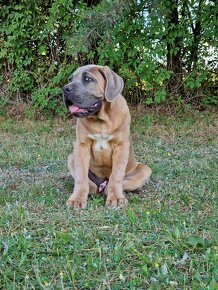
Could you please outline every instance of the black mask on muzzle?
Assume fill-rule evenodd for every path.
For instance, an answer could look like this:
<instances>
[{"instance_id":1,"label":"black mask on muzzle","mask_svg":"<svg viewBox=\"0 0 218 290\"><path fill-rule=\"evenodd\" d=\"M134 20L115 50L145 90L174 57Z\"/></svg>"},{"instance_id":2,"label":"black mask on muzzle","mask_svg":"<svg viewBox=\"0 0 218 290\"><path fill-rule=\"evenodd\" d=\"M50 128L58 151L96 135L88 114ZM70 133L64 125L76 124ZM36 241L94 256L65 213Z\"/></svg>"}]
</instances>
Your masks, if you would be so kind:
<instances>
[{"instance_id":1,"label":"black mask on muzzle","mask_svg":"<svg viewBox=\"0 0 218 290\"><path fill-rule=\"evenodd\" d=\"M93 96L94 97L89 97L83 101L81 102L82 101L79 102L78 100L74 101L75 98L69 94L68 95L64 94L64 101L66 106L72 115L79 118L86 117L92 115L93 115L98 112L101 108L102 104L102 102L100 99Z\"/></svg>"}]
</instances>

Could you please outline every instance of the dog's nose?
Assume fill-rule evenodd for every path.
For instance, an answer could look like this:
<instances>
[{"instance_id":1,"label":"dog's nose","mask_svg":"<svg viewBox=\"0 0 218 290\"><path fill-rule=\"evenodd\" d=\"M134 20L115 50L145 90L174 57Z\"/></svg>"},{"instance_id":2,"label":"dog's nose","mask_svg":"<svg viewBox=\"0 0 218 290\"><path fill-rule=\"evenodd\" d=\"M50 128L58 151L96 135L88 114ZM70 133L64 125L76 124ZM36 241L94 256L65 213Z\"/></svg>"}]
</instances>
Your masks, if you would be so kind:
<instances>
[{"instance_id":1,"label":"dog's nose","mask_svg":"<svg viewBox=\"0 0 218 290\"><path fill-rule=\"evenodd\" d=\"M73 89L73 88L72 84L68 84L66 85L62 88L64 93L66 94L72 91Z\"/></svg>"}]
</instances>

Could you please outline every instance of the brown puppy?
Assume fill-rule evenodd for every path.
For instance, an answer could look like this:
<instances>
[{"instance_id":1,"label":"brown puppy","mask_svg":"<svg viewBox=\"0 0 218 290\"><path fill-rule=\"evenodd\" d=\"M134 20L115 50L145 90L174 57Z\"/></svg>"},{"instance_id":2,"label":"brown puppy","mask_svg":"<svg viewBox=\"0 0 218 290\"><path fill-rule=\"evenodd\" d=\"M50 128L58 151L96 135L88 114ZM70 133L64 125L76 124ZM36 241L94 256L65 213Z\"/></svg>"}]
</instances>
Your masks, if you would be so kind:
<instances>
[{"instance_id":1,"label":"brown puppy","mask_svg":"<svg viewBox=\"0 0 218 290\"><path fill-rule=\"evenodd\" d=\"M148 166L141 163L136 162L132 145L130 131L130 113L126 102L121 94L123 87L123 80L107 66L87 65L77 69L69 79L69 83L63 87L64 95L64 101L70 112L77 117L76 130L76 141L74 145L74 152L68 156L68 166L71 174L75 181L74 191L66 203L75 208L86 208L88 192L101 192L105 191L107 198L106 205L111 207L116 206L125 206L127 202L123 191L133 191L144 185L149 178L152 172Z\"/></svg>"}]
</instances>

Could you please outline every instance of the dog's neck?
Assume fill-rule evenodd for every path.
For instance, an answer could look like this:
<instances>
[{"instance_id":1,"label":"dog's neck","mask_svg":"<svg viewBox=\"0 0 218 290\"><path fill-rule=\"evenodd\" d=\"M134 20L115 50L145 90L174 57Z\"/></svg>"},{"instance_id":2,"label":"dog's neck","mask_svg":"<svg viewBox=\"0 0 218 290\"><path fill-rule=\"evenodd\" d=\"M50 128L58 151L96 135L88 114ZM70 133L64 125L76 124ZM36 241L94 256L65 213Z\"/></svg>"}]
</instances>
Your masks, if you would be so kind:
<instances>
[{"instance_id":1,"label":"dog's neck","mask_svg":"<svg viewBox=\"0 0 218 290\"><path fill-rule=\"evenodd\" d=\"M96 121L98 120L102 122L107 122L111 121L110 114L110 113L113 109L114 106L115 108L117 101L118 100L115 100L111 102L105 101L103 103L100 110L94 115L88 116L87 118L91 119L95 119Z\"/></svg>"},{"instance_id":2,"label":"dog's neck","mask_svg":"<svg viewBox=\"0 0 218 290\"><path fill-rule=\"evenodd\" d=\"M128 124L130 119L127 115L129 116L129 110L125 100L123 96L119 94L119 96L115 98L112 102L104 101L101 108L97 114L90 116L82 118L77 119L77 123L78 122L82 124L86 127L90 127L90 121L92 120L93 124L95 124L95 128L102 128L102 126L105 128L111 128L115 129L121 125L123 125L127 122ZM120 116L117 119L116 116ZM122 120L121 122L119 121Z\"/></svg>"}]
</instances>

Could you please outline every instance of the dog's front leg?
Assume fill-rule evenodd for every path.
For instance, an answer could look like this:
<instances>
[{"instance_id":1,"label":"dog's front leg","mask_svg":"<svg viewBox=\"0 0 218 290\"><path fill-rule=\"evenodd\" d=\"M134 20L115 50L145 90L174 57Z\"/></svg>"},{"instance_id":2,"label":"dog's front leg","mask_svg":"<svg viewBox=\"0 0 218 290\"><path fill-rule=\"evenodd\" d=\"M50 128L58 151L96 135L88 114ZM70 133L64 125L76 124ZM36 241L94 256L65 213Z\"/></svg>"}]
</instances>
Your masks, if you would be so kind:
<instances>
[{"instance_id":1,"label":"dog's front leg","mask_svg":"<svg viewBox=\"0 0 218 290\"><path fill-rule=\"evenodd\" d=\"M83 144L79 143L75 143L74 150L74 152L72 156L72 159L68 161L68 165L71 173L72 171L75 184L74 187L74 191L72 195L70 197L67 202L67 205L71 206L75 208L85 208L87 203L88 196L89 190L89 185L88 174L90 159L90 146Z\"/></svg>"},{"instance_id":2,"label":"dog's front leg","mask_svg":"<svg viewBox=\"0 0 218 290\"><path fill-rule=\"evenodd\" d=\"M126 167L128 162L129 152L129 145L127 141L125 144L118 145L115 150L113 154L112 165L112 172L110 176L109 181L107 188L107 198L106 205L110 207L118 206L122 207L128 204L127 200L124 195L123 188L123 182L125 175Z\"/></svg>"}]
</instances>

